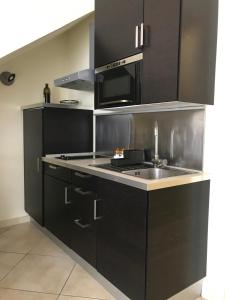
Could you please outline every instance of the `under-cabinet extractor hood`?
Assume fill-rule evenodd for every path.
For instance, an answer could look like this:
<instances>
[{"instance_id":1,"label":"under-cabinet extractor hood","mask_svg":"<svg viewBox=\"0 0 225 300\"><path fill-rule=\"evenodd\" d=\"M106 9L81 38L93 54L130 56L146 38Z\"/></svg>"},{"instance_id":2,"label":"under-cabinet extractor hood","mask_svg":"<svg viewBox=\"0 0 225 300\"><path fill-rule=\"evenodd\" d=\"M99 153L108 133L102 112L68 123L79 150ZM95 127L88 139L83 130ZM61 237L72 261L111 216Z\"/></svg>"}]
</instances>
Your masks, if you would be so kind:
<instances>
[{"instance_id":1,"label":"under-cabinet extractor hood","mask_svg":"<svg viewBox=\"0 0 225 300\"><path fill-rule=\"evenodd\" d=\"M59 87L77 90L93 91L94 89L94 23L91 23L89 27L89 69L82 70L62 77L55 80L54 81L54 86Z\"/></svg>"}]
</instances>

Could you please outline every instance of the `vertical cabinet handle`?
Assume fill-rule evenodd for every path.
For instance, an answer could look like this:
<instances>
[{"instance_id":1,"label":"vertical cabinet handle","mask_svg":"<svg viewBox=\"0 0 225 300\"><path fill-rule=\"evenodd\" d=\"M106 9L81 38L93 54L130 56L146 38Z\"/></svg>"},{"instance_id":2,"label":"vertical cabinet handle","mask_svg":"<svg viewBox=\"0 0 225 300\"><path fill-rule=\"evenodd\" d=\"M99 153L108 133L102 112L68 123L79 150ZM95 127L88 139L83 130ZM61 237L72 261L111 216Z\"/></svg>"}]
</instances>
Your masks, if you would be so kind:
<instances>
[{"instance_id":1,"label":"vertical cabinet handle","mask_svg":"<svg viewBox=\"0 0 225 300\"><path fill-rule=\"evenodd\" d=\"M68 205L72 203L69 201L68 200L68 187L65 187L65 205Z\"/></svg>"},{"instance_id":2,"label":"vertical cabinet handle","mask_svg":"<svg viewBox=\"0 0 225 300\"><path fill-rule=\"evenodd\" d=\"M135 48L142 48L144 45L144 25L143 21L139 27L138 24L135 28ZM140 36L139 38L139 34L140 32Z\"/></svg>"},{"instance_id":3,"label":"vertical cabinet handle","mask_svg":"<svg viewBox=\"0 0 225 300\"><path fill-rule=\"evenodd\" d=\"M140 36L140 47L143 47L144 45L144 23L141 23Z\"/></svg>"},{"instance_id":4,"label":"vertical cabinet handle","mask_svg":"<svg viewBox=\"0 0 225 300\"><path fill-rule=\"evenodd\" d=\"M39 174L40 170L40 158L38 156L37 161L37 171Z\"/></svg>"},{"instance_id":5,"label":"vertical cabinet handle","mask_svg":"<svg viewBox=\"0 0 225 300\"><path fill-rule=\"evenodd\" d=\"M138 48L139 46L139 26L136 26L135 29L135 48Z\"/></svg>"},{"instance_id":6,"label":"vertical cabinet handle","mask_svg":"<svg viewBox=\"0 0 225 300\"><path fill-rule=\"evenodd\" d=\"M98 216L97 213L97 203L103 201L101 199L97 199L95 200L94 201L94 220L97 220L102 218L102 216Z\"/></svg>"}]
</instances>

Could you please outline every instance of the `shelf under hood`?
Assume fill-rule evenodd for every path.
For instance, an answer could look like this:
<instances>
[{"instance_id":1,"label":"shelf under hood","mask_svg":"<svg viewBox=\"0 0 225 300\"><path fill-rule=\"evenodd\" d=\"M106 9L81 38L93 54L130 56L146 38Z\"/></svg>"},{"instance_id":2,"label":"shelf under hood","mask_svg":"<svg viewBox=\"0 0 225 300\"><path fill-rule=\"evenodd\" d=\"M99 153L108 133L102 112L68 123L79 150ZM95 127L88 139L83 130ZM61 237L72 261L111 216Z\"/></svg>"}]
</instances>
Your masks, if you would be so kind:
<instances>
[{"instance_id":1,"label":"shelf under hood","mask_svg":"<svg viewBox=\"0 0 225 300\"><path fill-rule=\"evenodd\" d=\"M94 89L94 70L92 69L87 69L85 70L79 71L69 75L54 80L54 83L56 87L68 88L69 89L80 90L93 91Z\"/></svg>"}]
</instances>

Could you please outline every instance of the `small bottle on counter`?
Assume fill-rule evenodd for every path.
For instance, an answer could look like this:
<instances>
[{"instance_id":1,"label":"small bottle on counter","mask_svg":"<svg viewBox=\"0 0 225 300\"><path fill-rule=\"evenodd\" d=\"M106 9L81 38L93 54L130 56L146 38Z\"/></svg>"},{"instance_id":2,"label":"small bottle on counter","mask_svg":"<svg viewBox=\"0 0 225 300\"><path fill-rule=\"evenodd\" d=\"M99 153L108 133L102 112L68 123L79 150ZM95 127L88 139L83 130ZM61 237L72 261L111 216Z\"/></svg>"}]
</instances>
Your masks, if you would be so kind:
<instances>
[{"instance_id":1,"label":"small bottle on counter","mask_svg":"<svg viewBox=\"0 0 225 300\"><path fill-rule=\"evenodd\" d=\"M46 83L43 91L44 99L45 103L50 103L50 89L48 85L48 83Z\"/></svg>"}]
</instances>

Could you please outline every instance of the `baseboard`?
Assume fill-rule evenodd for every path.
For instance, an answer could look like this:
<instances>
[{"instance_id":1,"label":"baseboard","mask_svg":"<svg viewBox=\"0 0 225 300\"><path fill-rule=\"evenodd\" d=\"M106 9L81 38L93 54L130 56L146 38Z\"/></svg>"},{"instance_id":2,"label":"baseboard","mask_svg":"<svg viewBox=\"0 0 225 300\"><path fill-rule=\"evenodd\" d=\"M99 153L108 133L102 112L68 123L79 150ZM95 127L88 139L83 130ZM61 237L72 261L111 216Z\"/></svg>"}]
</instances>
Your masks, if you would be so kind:
<instances>
[{"instance_id":1,"label":"baseboard","mask_svg":"<svg viewBox=\"0 0 225 300\"><path fill-rule=\"evenodd\" d=\"M0 220L0 228L4 227L8 227L14 225L20 224L23 223L28 222L30 221L30 217L27 215L25 216L9 219L4 220Z\"/></svg>"}]
</instances>

